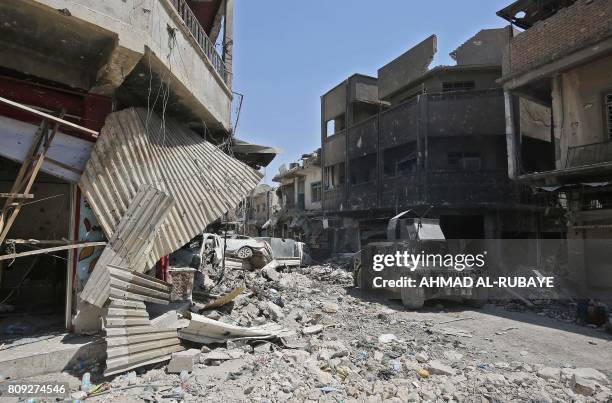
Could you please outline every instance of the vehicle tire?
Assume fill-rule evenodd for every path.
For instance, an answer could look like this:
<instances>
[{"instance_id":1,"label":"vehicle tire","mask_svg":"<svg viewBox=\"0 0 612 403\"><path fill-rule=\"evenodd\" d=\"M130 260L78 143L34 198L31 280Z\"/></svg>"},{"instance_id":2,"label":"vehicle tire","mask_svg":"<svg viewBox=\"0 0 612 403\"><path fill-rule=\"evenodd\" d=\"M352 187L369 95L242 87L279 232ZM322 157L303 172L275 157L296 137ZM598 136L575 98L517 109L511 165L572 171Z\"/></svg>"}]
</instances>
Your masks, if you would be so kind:
<instances>
[{"instance_id":1,"label":"vehicle tire","mask_svg":"<svg viewBox=\"0 0 612 403\"><path fill-rule=\"evenodd\" d=\"M236 253L237 256L242 259L250 259L253 255L253 251L250 247L246 246L239 248L238 251Z\"/></svg>"},{"instance_id":2,"label":"vehicle tire","mask_svg":"<svg viewBox=\"0 0 612 403\"><path fill-rule=\"evenodd\" d=\"M414 310L421 309L424 305L425 301L425 297L424 290L420 288L402 287L400 289L402 303L406 308Z\"/></svg>"}]
</instances>

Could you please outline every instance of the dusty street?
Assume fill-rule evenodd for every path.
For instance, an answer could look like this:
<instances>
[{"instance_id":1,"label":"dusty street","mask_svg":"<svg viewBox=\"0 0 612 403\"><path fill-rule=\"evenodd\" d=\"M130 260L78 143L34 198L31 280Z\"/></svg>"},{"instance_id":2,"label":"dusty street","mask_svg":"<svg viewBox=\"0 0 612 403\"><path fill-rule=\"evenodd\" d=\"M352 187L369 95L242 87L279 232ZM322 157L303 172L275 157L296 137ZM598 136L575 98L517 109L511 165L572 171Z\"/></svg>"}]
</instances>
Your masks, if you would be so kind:
<instances>
[{"instance_id":1,"label":"dusty street","mask_svg":"<svg viewBox=\"0 0 612 403\"><path fill-rule=\"evenodd\" d=\"M609 401L611 397L608 380L612 373L612 337L601 330L578 325L559 319L562 315L544 310L515 312L508 306L487 305L482 311L455 305L434 304L419 312L405 310L401 304L372 294L364 295L352 286L351 274L330 265L303 268L290 273L281 273L275 282L257 273L234 271L229 274L228 284L243 280L258 292L243 294L237 298L230 314L228 308L205 313L228 323L248 324L274 320L296 331L296 335L274 343L263 341L246 343L233 342L205 347L189 378L181 384L178 374L168 374L163 364L115 377L105 393L86 400L103 401L143 400L156 401L184 400L192 401L241 402L327 401L331 402L372 401L406 402L414 401ZM80 380L63 374L52 378L70 381L75 391Z\"/></svg>"}]
</instances>

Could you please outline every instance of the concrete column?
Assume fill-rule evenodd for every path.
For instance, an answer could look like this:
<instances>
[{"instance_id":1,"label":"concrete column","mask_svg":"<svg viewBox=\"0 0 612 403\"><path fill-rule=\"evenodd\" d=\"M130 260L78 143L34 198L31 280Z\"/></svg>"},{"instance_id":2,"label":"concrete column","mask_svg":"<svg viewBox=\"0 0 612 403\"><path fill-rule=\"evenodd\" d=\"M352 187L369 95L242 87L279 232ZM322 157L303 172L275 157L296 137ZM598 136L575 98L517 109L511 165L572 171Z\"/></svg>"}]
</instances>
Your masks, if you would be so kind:
<instances>
[{"instance_id":1,"label":"concrete column","mask_svg":"<svg viewBox=\"0 0 612 403\"><path fill-rule=\"evenodd\" d=\"M555 151L555 169L562 169L566 167L567 151L568 144L563 135L565 111L564 112L563 91L563 83L561 75L556 75L552 80L551 87L553 127L553 131Z\"/></svg>"},{"instance_id":2,"label":"concrete column","mask_svg":"<svg viewBox=\"0 0 612 403\"><path fill-rule=\"evenodd\" d=\"M321 116L321 132L320 136L321 140L320 155L321 183L322 184L321 195L321 202L322 210L325 217L325 190L327 187L327 181L325 169L325 141L327 136L326 132L325 109L325 98L321 95Z\"/></svg>"},{"instance_id":3,"label":"concrete column","mask_svg":"<svg viewBox=\"0 0 612 403\"><path fill-rule=\"evenodd\" d=\"M233 0L225 0L225 14L223 48L223 58L228 76L227 81L227 85L231 90L232 84L232 76L233 68L232 70L233 58Z\"/></svg>"},{"instance_id":4,"label":"concrete column","mask_svg":"<svg viewBox=\"0 0 612 403\"><path fill-rule=\"evenodd\" d=\"M506 128L507 159L508 169L508 175L510 179L515 179L519 173L518 163L520 156L520 150L517 146L517 139L514 121L515 121L514 116L515 116L514 105L512 95L509 91L504 91L505 118Z\"/></svg>"}]
</instances>

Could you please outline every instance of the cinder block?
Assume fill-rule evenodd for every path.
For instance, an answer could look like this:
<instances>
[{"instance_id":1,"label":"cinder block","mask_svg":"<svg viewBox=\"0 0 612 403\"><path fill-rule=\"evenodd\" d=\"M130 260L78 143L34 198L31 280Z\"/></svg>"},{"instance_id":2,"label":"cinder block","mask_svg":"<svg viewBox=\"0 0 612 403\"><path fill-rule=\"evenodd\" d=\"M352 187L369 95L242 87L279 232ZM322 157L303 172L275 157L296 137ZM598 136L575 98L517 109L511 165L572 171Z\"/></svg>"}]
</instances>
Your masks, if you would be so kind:
<instances>
[{"instance_id":1,"label":"cinder block","mask_svg":"<svg viewBox=\"0 0 612 403\"><path fill-rule=\"evenodd\" d=\"M199 362L201 352L197 349L189 349L189 350L173 353L170 361L167 367L167 373L179 373L183 370L187 370L188 372L192 372L194 363Z\"/></svg>"}]
</instances>

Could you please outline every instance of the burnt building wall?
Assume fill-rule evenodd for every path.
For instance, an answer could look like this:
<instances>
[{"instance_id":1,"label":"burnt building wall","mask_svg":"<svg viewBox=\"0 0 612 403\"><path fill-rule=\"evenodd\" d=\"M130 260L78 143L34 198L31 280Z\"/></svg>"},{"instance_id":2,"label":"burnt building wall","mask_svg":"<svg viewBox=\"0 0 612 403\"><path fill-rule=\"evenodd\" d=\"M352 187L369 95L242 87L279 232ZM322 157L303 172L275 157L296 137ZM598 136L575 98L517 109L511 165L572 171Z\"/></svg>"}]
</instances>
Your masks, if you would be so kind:
<instances>
[{"instance_id":1,"label":"burnt building wall","mask_svg":"<svg viewBox=\"0 0 612 403\"><path fill-rule=\"evenodd\" d=\"M536 22L532 27L518 34L511 40L506 58L509 70L504 72L504 76L525 71L560 58L578 49L597 42L609 36L612 32L612 3L608 0L579 0L571 6L560 9L557 13L544 20Z\"/></svg>"}]
</instances>

